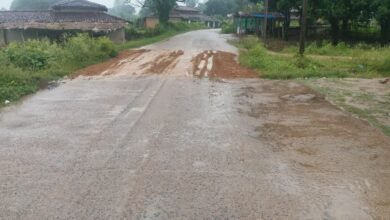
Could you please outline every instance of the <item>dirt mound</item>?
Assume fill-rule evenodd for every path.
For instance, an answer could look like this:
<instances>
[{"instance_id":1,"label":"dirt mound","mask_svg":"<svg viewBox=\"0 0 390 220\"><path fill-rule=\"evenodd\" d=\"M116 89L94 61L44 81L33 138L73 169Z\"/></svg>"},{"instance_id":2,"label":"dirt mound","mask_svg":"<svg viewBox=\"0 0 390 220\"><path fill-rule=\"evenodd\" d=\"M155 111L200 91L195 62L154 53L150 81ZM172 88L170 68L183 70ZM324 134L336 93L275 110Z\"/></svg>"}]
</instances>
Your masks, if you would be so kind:
<instances>
[{"instance_id":1,"label":"dirt mound","mask_svg":"<svg viewBox=\"0 0 390 220\"><path fill-rule=\"evenodd\" d=\"M117 56L105 62L104 62L89 66L76 72L73 76L73 78L74 78L81 75L85 76L108 75L113 74L119 67L128 62L130 62L136 59L142 55L143 54L150 51L151 50L141 49L139 50L127 50L122 52Z\"/></svg>"},{"instance_id":2,"label":"dirt mound","mask_svg":"<svg viewBox=\"0 0 390 220\"><path fill-rule=\"evenodd\" d=\"M177 62L176 63L177 58L178 58L184 54L184 51L180 50L178 51L174 51L168 54L163 54L157 57L154 61L144 64L144 66L150 66L149 68L144 71L144 73L155 73L159 74L160 73L164 73L166 70L174 68L176 66Z\"/></svg>"},{"instance_id":3,"label":"dirt mound","mask_svg":"<svg viewBox=\"0 0 390 220\"><path fill-rule=\"evenodd\" d=\"M226 52L218 51L205 51L198 55L192 60L193 66L193 75L200 77L223 78L256 78L260 76L254 71L244 67L240 66L235 60L236 56L235 54Z\"/></svg>"}]
</instances>

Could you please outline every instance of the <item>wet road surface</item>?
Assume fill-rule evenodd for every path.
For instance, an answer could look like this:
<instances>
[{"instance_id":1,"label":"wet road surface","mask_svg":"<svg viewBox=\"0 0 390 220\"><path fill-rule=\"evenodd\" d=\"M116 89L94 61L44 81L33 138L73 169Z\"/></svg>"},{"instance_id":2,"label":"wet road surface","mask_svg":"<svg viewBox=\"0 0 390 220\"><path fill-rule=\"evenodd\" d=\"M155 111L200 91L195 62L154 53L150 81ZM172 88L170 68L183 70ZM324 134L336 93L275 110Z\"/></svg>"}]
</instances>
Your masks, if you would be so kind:
<instances>
[{"instance_id":1,"label":"wet road surface","mask_svg":"<svg viewBox=\"0 0 390 220\"><path fill-rule=\"evenodd\" d=\"M390 219L390 139L364 121L356 119L333 106L313 91L293 81L272 81L257 79L241 79L201 78L193 76L191 59L206 50L238 52L225 41L227 37L210 30L187 33L145 48L150 52L130 59L109 75L79 77L51 90L42 91L18 104L2 110L0 117L0 219ZM160 57L165 54L180 50L184 53L170 62ZM160 62L165 64L158 74L148 72L154 64Z\"/></svg>"}]
</instances>

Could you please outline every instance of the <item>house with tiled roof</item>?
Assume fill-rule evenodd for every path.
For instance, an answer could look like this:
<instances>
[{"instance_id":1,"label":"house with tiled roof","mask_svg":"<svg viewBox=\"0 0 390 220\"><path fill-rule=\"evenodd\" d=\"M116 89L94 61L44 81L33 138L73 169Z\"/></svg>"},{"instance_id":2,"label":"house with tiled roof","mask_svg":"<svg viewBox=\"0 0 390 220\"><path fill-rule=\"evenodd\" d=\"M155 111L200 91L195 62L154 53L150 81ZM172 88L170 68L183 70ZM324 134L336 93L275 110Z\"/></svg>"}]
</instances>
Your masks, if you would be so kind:
<instances>
[{"instance_id":1,"label":"house with tiled roof","mask_svg":"<svg viewBox=\"0 0 390 220\"><path fill-rule=\"evenodd\" d=\"M31 39L43 38L47 37L51 39L59 38L66 33L72 33L87 32L94 36L106 36L115 42L119 43L125 41L125 33L124 29L128 25L128 21L105 13L109 10L105 6L85 0L65 0L53 5L49 10L23 11L0 11L0 45L5 45L14 42L22 42Z\"/></svg>"}]
</instances>

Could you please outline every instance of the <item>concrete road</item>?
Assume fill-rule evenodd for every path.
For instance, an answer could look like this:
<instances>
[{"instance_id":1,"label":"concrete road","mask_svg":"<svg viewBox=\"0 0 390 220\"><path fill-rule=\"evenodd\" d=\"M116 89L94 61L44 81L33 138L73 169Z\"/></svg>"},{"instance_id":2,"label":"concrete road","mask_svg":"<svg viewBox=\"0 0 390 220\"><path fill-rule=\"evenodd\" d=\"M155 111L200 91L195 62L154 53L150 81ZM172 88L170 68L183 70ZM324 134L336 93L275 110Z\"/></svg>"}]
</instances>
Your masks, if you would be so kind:
<instances>
[{"instance_id":1,"label":"concrete road","mask_svg":"<svg viewBox=\"0 0 390 220\"><path fill-rule=\"evenodd\" d=\"M296 82L247 79L200 78L193 76L191 58L205 50L236 52L235 48L226 43L227 37L209 29L184 34L163 42L144 48L148 52L129 58L119 67L112 68L110 73L97 76L79 77L50 90L45 90L1 111L0 120L0 219L212 219L390 219L390 139L364 121L355 118L331 105L319 95ZM183 51L170 62L169 53L179 50ZM164 68L157 68L156 63Z\"/></svg>"}]
</instances>

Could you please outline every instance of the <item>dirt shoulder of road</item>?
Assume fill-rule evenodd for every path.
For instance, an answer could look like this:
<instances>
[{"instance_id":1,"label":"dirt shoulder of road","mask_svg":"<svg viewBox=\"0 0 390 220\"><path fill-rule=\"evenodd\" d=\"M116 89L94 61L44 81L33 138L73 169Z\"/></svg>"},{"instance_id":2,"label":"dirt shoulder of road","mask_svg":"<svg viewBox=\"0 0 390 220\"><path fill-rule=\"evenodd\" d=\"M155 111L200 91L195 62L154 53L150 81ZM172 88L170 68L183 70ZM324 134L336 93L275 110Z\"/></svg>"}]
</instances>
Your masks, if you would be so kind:
<instances>
[{"instance_id":1,"label":"dirt shoulder of road","mask_svg":"<svg viewBox=\"0 0 390 220\"><path fill-rule=\"evenodd\" d=\"M346 111L350 112L355 116L368 121L372 125L382 130L386 135L390 136L390 83L384 79L359 79L355 78L339 79L327 79L311 79L303 80L302 82L325 96L328 101Z\"/></svg>"}]
</instances>

